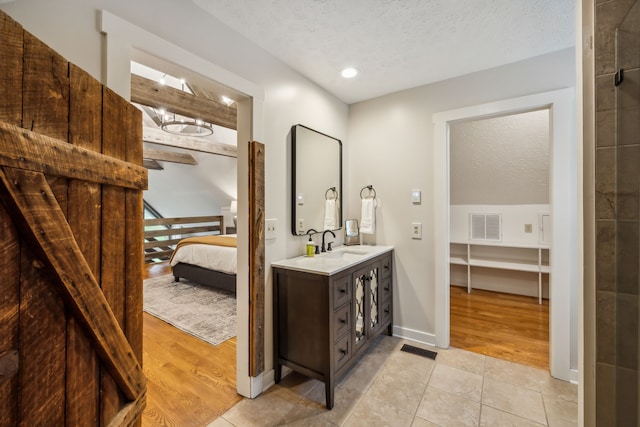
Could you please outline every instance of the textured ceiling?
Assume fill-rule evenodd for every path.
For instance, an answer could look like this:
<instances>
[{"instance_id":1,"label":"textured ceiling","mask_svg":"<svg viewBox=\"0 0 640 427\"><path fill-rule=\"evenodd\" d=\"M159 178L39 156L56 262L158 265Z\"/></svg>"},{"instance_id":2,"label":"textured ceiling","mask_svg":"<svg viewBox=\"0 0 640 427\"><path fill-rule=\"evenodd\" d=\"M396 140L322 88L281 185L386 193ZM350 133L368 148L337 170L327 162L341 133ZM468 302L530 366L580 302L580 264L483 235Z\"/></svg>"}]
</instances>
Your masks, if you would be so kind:
<instances>
[{"instance_id":1,"label":"textured ceiling","mask_svg":"<svg viewBox=\"0 0 640 427\"><path fill-rule=\"evenodd\" d=\"M541 110L486 119L453 123L450 130L450 174L451 204L503 205L518 204L549 204L549 166L550 162L549 109Z\"/></svg>"},{"instance_id":2,"label":"textured ceiling","mask_svg":"<svg viewBox=\"0 0 640 427\"><path fill-rule=\"evenodd\" d=\"M305 76L347 103L357 102L400 90L418 86L498 66L574 46L574 0L191 0L197 5L231 28L242 34ZM346 65L355 67L361 72L355 79L345 80L338 74Z\"/></svg>"}]
</instances>

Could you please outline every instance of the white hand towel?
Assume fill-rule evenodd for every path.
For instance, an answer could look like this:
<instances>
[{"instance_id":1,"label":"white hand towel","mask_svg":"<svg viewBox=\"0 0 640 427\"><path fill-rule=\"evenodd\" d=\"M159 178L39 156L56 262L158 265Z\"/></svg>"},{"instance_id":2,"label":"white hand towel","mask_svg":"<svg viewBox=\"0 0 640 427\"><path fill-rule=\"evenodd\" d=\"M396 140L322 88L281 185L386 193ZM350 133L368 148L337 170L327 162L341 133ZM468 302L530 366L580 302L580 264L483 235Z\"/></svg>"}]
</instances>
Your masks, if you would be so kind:
<instances>
[{"instance_id":1,"label":"white hand towel","mask_svg":"<svg viewBox=\"0 0 640 427\"><path fill-rule=\"evenodd\" d=\"M376 203L374 198L362 198L361 216L360 227L360 232L364 234L375 234L375 209Z\"/></svg>"},{"instance_id":2,"label":"white hand towel","mask_svg":"<svg viewBox=\"0 0 640 427\"><path fill-rule=\"evenodd\" d=\"M324 229L325 230L334 230L338 228L337 223L338 214L337 213L337 206L336 199L326 199L325 204Z\"/></svg>"}]
</instances>

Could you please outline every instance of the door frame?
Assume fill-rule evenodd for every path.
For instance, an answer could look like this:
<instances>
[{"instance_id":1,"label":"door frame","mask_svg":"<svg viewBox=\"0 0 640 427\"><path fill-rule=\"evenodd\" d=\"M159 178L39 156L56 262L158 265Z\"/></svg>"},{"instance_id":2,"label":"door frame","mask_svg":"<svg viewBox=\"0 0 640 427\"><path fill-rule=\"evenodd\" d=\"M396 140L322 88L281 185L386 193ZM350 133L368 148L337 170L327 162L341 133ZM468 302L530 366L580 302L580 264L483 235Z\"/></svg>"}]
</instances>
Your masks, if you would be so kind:
<instances>
[{"instance_id":1,"label":"door frame","mask_svg":"<svg viewBox=\"0 0 640 427\"><path fill-rule=\"evenodd\" d=\"M436 346L445 348L449 346L450 329L449 262L450 227L449 148L449 125L454 122L498 116L540 109L548 109L550 113L551 168L550 173L550 203L553 223L552 246L550 253L550 371L552 376L559 379L577 381L577 287L579 259L578 255L581 244L581 208L578 202L579 195L578 154L575 133L574 90L569 88L441 112L433 115L434 129L434 202L435 280Z\"/></svg>"},{"instance_id":2,"label":"door frame","mask_svg":"<svg viewBox=\"0 0 640 427\"><path fill-rule=\"evenodd\" d=\"M264 130L263 107L265 96L263 88L133 24L105 10L101 10L101 31L107 38L104 62L106 85L126 99L130 99L130 63L137 50L166 61L174 63L224 85L247 96L237 103L238 114L237 141L264 141ZM247 143L239 143L237 155L238 165L237 172L238 200L237 233L238 265L236 290L237 304L237 366L236 370L237 392L245 397L254 398L263 391L262 374L252 378L249 374L250 361L249 324L249 192L249 148Z\"/></svg>"}]
</instances>

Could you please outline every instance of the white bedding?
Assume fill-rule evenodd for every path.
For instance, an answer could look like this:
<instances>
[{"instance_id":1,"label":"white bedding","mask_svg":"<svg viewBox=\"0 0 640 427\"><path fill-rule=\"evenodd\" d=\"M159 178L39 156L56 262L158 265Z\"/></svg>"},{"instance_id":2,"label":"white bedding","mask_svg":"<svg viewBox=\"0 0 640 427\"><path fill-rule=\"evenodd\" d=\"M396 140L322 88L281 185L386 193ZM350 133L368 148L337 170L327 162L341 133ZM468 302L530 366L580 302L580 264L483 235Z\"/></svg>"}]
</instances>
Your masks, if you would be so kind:
<instances>
[{"instance_id":1,"label":"white bedding","mask_svg":"<svg viewBox=\"0 0 640 427\"><path fill-rule=\"evenodd\" d=\"M237 274L237 247L231 247L197 244L190 244L185 246L180 247L173 257L171 263L171 267L181 262L199 266L208 269L222 272L230 274Z\"/></svg>"}]
</instances>

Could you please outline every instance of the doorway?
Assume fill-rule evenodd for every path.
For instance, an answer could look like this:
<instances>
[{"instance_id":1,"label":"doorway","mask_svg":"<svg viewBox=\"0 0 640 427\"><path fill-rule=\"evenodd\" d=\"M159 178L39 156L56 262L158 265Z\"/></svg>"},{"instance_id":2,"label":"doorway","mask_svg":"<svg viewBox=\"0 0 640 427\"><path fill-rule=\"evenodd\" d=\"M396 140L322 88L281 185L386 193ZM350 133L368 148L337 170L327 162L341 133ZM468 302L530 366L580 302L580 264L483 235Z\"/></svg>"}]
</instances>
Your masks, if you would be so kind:
<instances>
[{"instance_id":1,"label":"doorway","mask_svg":"<svg viewBox=\"0 0 640 427\"><path fill-rule=\"evenodd\" d=\"M173 64L180 64L183 68L191 70L196 74L233 89L244 97L237 102L238 120L237 137L239 141L263 140L263 125L262 108L264 100L264 89L159 37L104 10L101 14L100 29L106 36L105 78L107 85L118 93L126 94L130 93L130 61L138 54L147 54ZM244 396L253 398L262 392L262 376L251 377L249 373L249 244L248 238L249 228L248 220L249 202L248 162L249 156L247 144L238 144L237 205L237 232L238 236L237 249L237 313L238 325L236 366L237 392Z\"/></svg>"},{"instance_id":2,"label":"doorway","mask_svg":"<svg viewBox=\"0 0 640 427\"><path fill-rule=\"evenodd\" d=\"M449 260L450 256L450 218L449 148L450 124L458 121L476 119L547 108L550 112L551 134L551 167L550 194L551 216L554 222L552 234L553 250L550 254L550 320L550 372L555 378L577 381L577 292L579 217L577 210L578 178L576 146L573 125L573 89L563 89L554 91L438 113L434 115L434 196L435 216L434 222L436 253L435 261L436 303L436 346L445 348L449 346L450 330ZM554 282L562 285L554 286Z\"/></svg>"},{"instance_id":3,"label":"doorway","mask_svg":"<svg viewBox=\"0 0 640 427\"><path fill-rule=\"evenodd\" d=\"M546 242L542 218L549 216L549 165L550 161L549 126L549 109L536 110L487 118L457 121L450 124L450 272L451 290L450 303L451 345L458 348L548 370L549 348L548 307L549 259L550 244Z\"/></svg>"}]
</instances>

